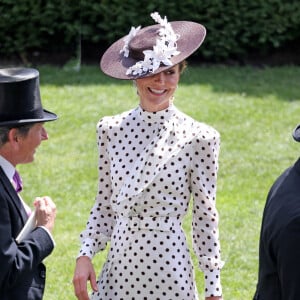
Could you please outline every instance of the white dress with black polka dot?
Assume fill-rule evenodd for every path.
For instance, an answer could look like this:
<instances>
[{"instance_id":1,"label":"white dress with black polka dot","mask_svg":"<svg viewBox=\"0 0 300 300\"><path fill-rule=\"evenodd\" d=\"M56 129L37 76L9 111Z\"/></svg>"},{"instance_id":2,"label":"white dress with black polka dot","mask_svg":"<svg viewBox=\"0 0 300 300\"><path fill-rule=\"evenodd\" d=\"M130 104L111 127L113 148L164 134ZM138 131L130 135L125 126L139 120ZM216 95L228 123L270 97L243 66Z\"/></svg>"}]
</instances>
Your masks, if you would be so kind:
<instances>
[{"instance_id":1,"label":"white dress with black polka dot","mask_svg":"<svg viewBox=\"0 0 300 300\"><path fill-rule=\"evenodd\" d=\"M198 299L191 259L184 232L181 226L183 218L187 212L191 194L193 198L193 247L199 261L199 266L205 275L205 296L221 295L220 273L223 263L220 258L220 249L218 233L218 215L215 205L217 168L218 170L219 136L217 131L205 124L197 122L184 114L173 105L167 109L155 113L143 111L140 107L113 117L105 117L99 121L97 129L99 156L99 182L98 193L86 227L80 236L82 244L79 255L85 255L91 258L99 251L104 249L110 240L110 249L98 281L99 290L91 295L91 299L137 300L144 299L153 300L157 299L180 300Z\"/></svg>"}]
</instances>

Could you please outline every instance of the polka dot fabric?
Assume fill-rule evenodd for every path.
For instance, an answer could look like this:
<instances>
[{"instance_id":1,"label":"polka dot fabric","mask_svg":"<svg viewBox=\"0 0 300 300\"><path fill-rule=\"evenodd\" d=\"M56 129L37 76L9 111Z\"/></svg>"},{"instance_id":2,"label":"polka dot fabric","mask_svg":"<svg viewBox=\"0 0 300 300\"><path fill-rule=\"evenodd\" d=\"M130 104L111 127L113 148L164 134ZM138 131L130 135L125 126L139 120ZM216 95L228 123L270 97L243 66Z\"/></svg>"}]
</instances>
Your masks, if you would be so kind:
<instances>
[{"instance_id":1,"label":"polka dot fabric","mask_svg":"<svg viewBox=\"0 0 300 300\"><path fill-rule=\"evenodd\" d=\"M218 233L218 215L215 204L219 146L219 133L205 124L197 122L184 114L172 105L167 109L156 113L143 111L140 107L113 117L105 117L98 123L97 130L99 157L99 174L98 193L85 230L81 234L81 247L79 255L93 257L96 253L104 249L110 240L110 248L107 259L99 277L98 284L99 291L92 293L91 298L95 300L148 299L178 299L187 300L198 299L192 263L184 231L181 226L183 217L186 215L192 195L193 200L193 248L199 260L199 265L205 276L205 296L217 296L222 294L220 279L220 270L223 265L220 256L220 249Z\"/></svg>"}]
</instances>

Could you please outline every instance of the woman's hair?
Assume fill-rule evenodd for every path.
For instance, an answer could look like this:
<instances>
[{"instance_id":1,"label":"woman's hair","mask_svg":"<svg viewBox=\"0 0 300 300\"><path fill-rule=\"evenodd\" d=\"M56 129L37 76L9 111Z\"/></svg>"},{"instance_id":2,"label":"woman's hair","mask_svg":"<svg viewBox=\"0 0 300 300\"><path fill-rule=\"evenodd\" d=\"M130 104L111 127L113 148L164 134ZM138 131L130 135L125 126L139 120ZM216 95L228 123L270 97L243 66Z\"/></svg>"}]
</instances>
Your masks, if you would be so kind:
<instances>
[{"instance_id":1,"label":"woman's hair","mask_svg":"<svg viewBox=\"0 0 300 300\"><path fill-rule=\"evenodd\" d=\"M188 61L184 60L182 61L178 64L179 66L179 70L181 74L183 73L187 66L187 62Z\"/></svg>"},{"instance_id":2,"label":"woman's hair","mask_svg":"<svg viewBox=\"0 0 300 300\"><path fill-rule=\"evenodd\" d=\"M14 128L16 128L18 132L22 137L26 137L30 129L34 124L35 123L31 123L29 124L18 126L13 127L5 126L0 126L0 147L2 147L8 140L8 135L10 130Z\"/></svg>"}]
</instances>

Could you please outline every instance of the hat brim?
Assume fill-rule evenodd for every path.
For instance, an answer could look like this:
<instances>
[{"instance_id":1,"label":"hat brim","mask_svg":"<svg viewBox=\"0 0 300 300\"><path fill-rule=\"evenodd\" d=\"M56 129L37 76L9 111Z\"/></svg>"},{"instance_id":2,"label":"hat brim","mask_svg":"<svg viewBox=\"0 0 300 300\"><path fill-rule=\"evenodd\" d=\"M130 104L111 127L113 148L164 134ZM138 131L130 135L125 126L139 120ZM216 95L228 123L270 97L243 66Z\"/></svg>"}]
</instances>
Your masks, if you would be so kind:
<instances>
[{"instance_id":1,"label":"hat brim","mask_svg":"<svg viewBox=\"0 0 300 300\"><path fill-rule=\"evenodd\" d=\"M300 124L298 125L297 126L294 130L293 133L293 137L295 141L300 142Z\"/></svg>"},{"instance_id":2,"label":"hat brim","mask_svg":"<svg viewBox=\"0 0 300 300\"><path fill-rule=\"evenodd\" d=\"M206 33L205 27L198 23L187 21L174 21L170 23L174 32L180 36L177 42L177 49L181 53L171 58L172 66L161 65L155 72L149 72L141 76L126 75L127 69L133 65L138 61L130 57L126 57L120 52L124 45L124 37L112 44L103 55L100 62L100 68L108 76L119 79L130 80L154 75L168 69L177 64L183 61L198 49L204 40ZM158 25L153 25L141 29L138 34L141 34L150 28L160 26Z\"/></svg>"},{"instance_id":3,"label":"hat brim","mask_svg":"<svg viewBox=\"0 0 300 300\"><path fill-rule=\"evenodd\" d=\"M28 124L32 123L36 123L53 121L58 119L58 117L56 114L46 110L43 110L43 116L42 118L34 119L22 119L18 120L0 121L0 126L19 126Z\"/></svg>"}]
</instances>

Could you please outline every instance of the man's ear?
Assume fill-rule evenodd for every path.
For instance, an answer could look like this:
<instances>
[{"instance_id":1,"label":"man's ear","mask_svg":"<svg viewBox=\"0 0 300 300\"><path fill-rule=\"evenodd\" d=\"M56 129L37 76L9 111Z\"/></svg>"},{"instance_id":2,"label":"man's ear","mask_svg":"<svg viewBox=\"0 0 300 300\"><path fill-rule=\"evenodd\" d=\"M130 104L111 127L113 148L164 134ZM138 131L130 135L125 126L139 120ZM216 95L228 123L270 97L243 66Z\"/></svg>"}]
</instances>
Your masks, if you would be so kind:
<instances>
[{"instance_id":1,"label":"man's ear","mask_svg":"<svg viewBox=\"0 0 300 300\"><path fill-rule=\"evenodd\" d=\"M17 129L15 128L13 128L9 130L8 137L8 141L11 143L17 143L19 139L19 134Z\"/></svg>"}]
</instances>

